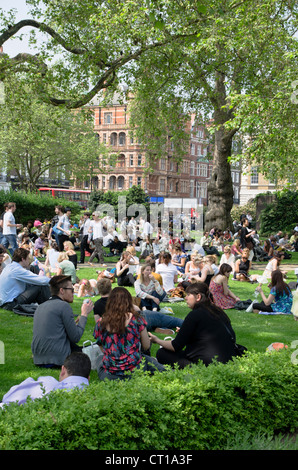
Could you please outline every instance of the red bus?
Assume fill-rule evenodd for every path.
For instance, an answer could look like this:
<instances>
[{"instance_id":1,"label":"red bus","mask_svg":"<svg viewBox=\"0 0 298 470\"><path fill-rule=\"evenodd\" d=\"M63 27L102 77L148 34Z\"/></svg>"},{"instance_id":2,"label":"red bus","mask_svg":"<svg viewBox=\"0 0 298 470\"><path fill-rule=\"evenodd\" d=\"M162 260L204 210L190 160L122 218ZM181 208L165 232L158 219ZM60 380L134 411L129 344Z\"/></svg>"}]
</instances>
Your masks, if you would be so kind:
<instances>
[{"instance_id":1,"label":"red bus","mask_svg":"<svg viewBox=\"0 0 298 470\"><path fill-rule=\"evenodd\" d=\"M55 188L45 187L42 187L38 188L40 193L43 194L51 195L53 197L58 199L61 198L68 200L70 200L76 202L81 206L85 208L88 206L88 202L91 191L89 190L69 189Z\"/></svg>"}]
</instances>

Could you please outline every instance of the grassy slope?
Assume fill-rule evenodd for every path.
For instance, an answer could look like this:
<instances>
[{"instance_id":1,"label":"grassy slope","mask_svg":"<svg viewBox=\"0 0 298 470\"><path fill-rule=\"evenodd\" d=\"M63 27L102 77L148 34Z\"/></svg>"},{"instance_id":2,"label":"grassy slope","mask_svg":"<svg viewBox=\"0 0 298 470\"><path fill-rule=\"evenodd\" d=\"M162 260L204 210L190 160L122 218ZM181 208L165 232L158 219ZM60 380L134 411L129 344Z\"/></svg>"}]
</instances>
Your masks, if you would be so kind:
<instances>
[{"instance_id":1,"label":"grassy slope","mask_svg":"<svg viewBox=\"0 0 298 470\"><path fill-rule=\"evenodd\" d=\"M36 379L39 375L47 375L48 371L35 367L32 360L31 347L33 318L19 316L11 312L0 309L0 338L4 346L4 364L0 364L0 400L9 388L30 376ZM249 314L244 311L227 310L237 336L237 342L244 345L250 350L260 352L264 351L269 344L276 341L285 343L290 346L292 341L297 340L298 328L298 322L294 321L292 316L269 316ZM229 284L231 289L243 300L253 297L255 286L230 280ZM94 319L93 314L89 315L85 331L79 345L88 340L93 340ZM175 315L184 319L189 310L184 301L172 305ZM96 278L96 267L92 268L80 268L77 275L81 278ZM79 314L82 300L75 298L73 305L74 313ZM293 267L298 265L298 253L294 253L292 261ZM296 280L293 269L288 274L288 282ZM92 371L91 380L97 380L96 372ZM59 371L51 371L50 374L58 378ZM153 345L151 352L154 356L157 346ZM134 288L129 288L130 292L134 295ZM265 293L269 293L269 288L264 288ZM113 258L105 259L111 263ZM100 297L94 297L94 301Z\"/></svg>"}]
</instances>

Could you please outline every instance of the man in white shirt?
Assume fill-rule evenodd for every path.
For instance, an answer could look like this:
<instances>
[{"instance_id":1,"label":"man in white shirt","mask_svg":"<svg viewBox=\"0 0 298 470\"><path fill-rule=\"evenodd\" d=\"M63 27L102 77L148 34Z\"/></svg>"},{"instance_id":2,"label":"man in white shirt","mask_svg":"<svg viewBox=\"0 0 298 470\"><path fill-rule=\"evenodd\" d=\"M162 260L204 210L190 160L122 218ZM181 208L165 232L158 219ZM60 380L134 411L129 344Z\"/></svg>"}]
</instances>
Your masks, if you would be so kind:
<instances>
[{"instance_id":1,"label":"man in white shirt","mask_svg":"<svg viewBox=\"0 0 298 470\"><path fill-rule=\"evenodd\" d=\"M9 202L7 206L7 210L3 217L3 245L10 250L11 256L18 247L17 238L17 228L21 228L23 224L16 224L15 221L14 213L16 209L16 204L13 202Z\"/></svg>"},{"instance_id":2,"label":"man in white shirt","mask_svg":"<svg viewBox=\"0 0 298 470\"><path fill-rule=\"evenodd\" d=\"M147 237L149 237L150 240L153 233L153 226L149 223L151 222L146 221L144 224L143 228L143 232L142 235L144 239Z\"/></svg>"},{"instance_id":3,"label":"man in white shirt","mask_svg":"<svg viewBox=\"0 0 298 470\"><path fill-rule=\"evenodd\" d=\"M70 390L76 388L81 389L89 385L89 380L91 368L91 363L89 358L86 354L79 352L72 352L65 360L60 372L59 381L50 376L42 376L35 380L30 377L19 384L11 388L3 397L2 402L0 405L2 407L7 404L14 402L18 402L19 406L23 404L27 401L28 397L32 400L42 397L55 390Z\"/></svg>"},{"instance_id":4,"label":"man in white shirt","mask_svg":"<svg viewBox=\"0 0 298 470\"><path fill-rule=\"evenodd\" d=\"M85 258L85 250L89 251L89 240L91 236L89 231L91 222L90 217L90 213L86 212L83 216L83 222L80 227L82 229L83 227L82 238L80 248L80 259L79 263L83 265Z\"/></svg>"},{"instance_id":5,"label":"man in white shirt","mask_svg":"<svg viewBox=\"0 0 298 470\"><path fill-rule=\"evenodd\" d=\"M92 235L92 240L95 246L95 247L89 259L89 264L91 264L94 258L97 257L100 264L101 263L105 267L104 263L103 240L103 235L104 237L103 228L103 219L99 219L100 213L96 211L92 213L93 219L90 223L89 231Z\"/></svg>"},{"instance_id":6,"label":"man in white shirt","mask_svg":"<svg viewBox=\"0 0 298 470\"><path fill-rule=\"evenodd\" d=\"M45 276L40 276L34 273L29 270L30 264L29 251L23 248L19 248L15 250L12 258L12 262L5 267L2 272L0 278L0 307L11 311L18 304L24 305L25 304L36 303L40 304L49 299L51 295L49 287L49 278Z\"/></svg>"}]
</instances>

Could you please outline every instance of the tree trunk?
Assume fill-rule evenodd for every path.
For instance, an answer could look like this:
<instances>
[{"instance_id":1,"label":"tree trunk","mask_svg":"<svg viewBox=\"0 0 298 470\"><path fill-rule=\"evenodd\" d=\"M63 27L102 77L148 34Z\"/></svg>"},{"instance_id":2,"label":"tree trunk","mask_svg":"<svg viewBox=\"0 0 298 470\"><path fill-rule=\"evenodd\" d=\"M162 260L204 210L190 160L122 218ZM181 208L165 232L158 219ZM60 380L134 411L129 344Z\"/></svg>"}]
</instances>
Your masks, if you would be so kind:
<instances>
[{"instance_id":1,"label":"tree trunk","mask_svg":"<svg viewBox=\"0 0 298 470\"><path fill-rule=\"evenodd\" d=\"M232 221L230 213L233 205L233 189L230 165L227 158L231 155L232 141L232 137L226 136L224 130L222 127L215 132L215 144L212 176L208 186L208 209L205 216L205 230L210 231L213 226L225 231L228 228L232 229Z\"/></svg>"},{"instance_id":2,"label":"tree trunk","mask_svg":"<svg viewBox=\"0 0 298 470\"><path fill-rule=\"evenodd\" d=\"M214 227L225 231L228 228L232 229L232 222L230 213L233 205L233 186L232 182L230 164L228 160L231 155L233 137L238 129L225 130L224 125L227 121L231 119L233 112L227 100L224 74L217 72L216 75L213 101L214 107L214 123L216 127L215 134L215 141L212 176L208 186L208 209L205 216L205 225L204 229L209 231Z\"/></svg>"}]
</instances>

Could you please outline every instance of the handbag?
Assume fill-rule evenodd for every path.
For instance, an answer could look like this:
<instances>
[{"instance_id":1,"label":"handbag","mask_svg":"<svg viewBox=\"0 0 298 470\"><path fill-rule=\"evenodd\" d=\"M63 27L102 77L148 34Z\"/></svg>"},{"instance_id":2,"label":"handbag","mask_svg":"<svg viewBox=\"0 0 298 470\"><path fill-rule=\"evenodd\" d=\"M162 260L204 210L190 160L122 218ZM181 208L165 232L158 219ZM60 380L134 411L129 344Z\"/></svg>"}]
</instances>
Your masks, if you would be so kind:
<instances>
[{"instance_id":1,"label":"handbag","mask_svg":"<svg viewBox=\"0 0 298 470\"><path fill-rule=\"evenodd\" d=\"M224 325L231 338L233 343L234 343L235 351L235 355L236 357L240 357L244 355L247 350L248 352L248 349L244 346L237 343L236 342L233 336L231 331L228 327L226 323L223 320L222 322Z\"/></svg>"},{"instance_id":2,"label":"handbag","mask_svg":"<svg viewBox=\"0 0 298 470\"><path fill-rule=\"evenodd\" d=\"M89 340L88 340L83 343L82 353L86 354L89 358L91 362L91 368L92 370L96 370L98 366L100 357L104 354L103 353L101 349L97 343L93 343Z\"/></svg>"},{"instance_id":3,"label":"handbag","mask_svg":"<svg viewBox=\"0 0 298 470\"><path fill-rule=\"evenodd\" d=\"M55 224L52 230L55 234L60 235L64 233L59 229L57 229L57 225L59 224Z\"/></svg>"}]
</instances>

